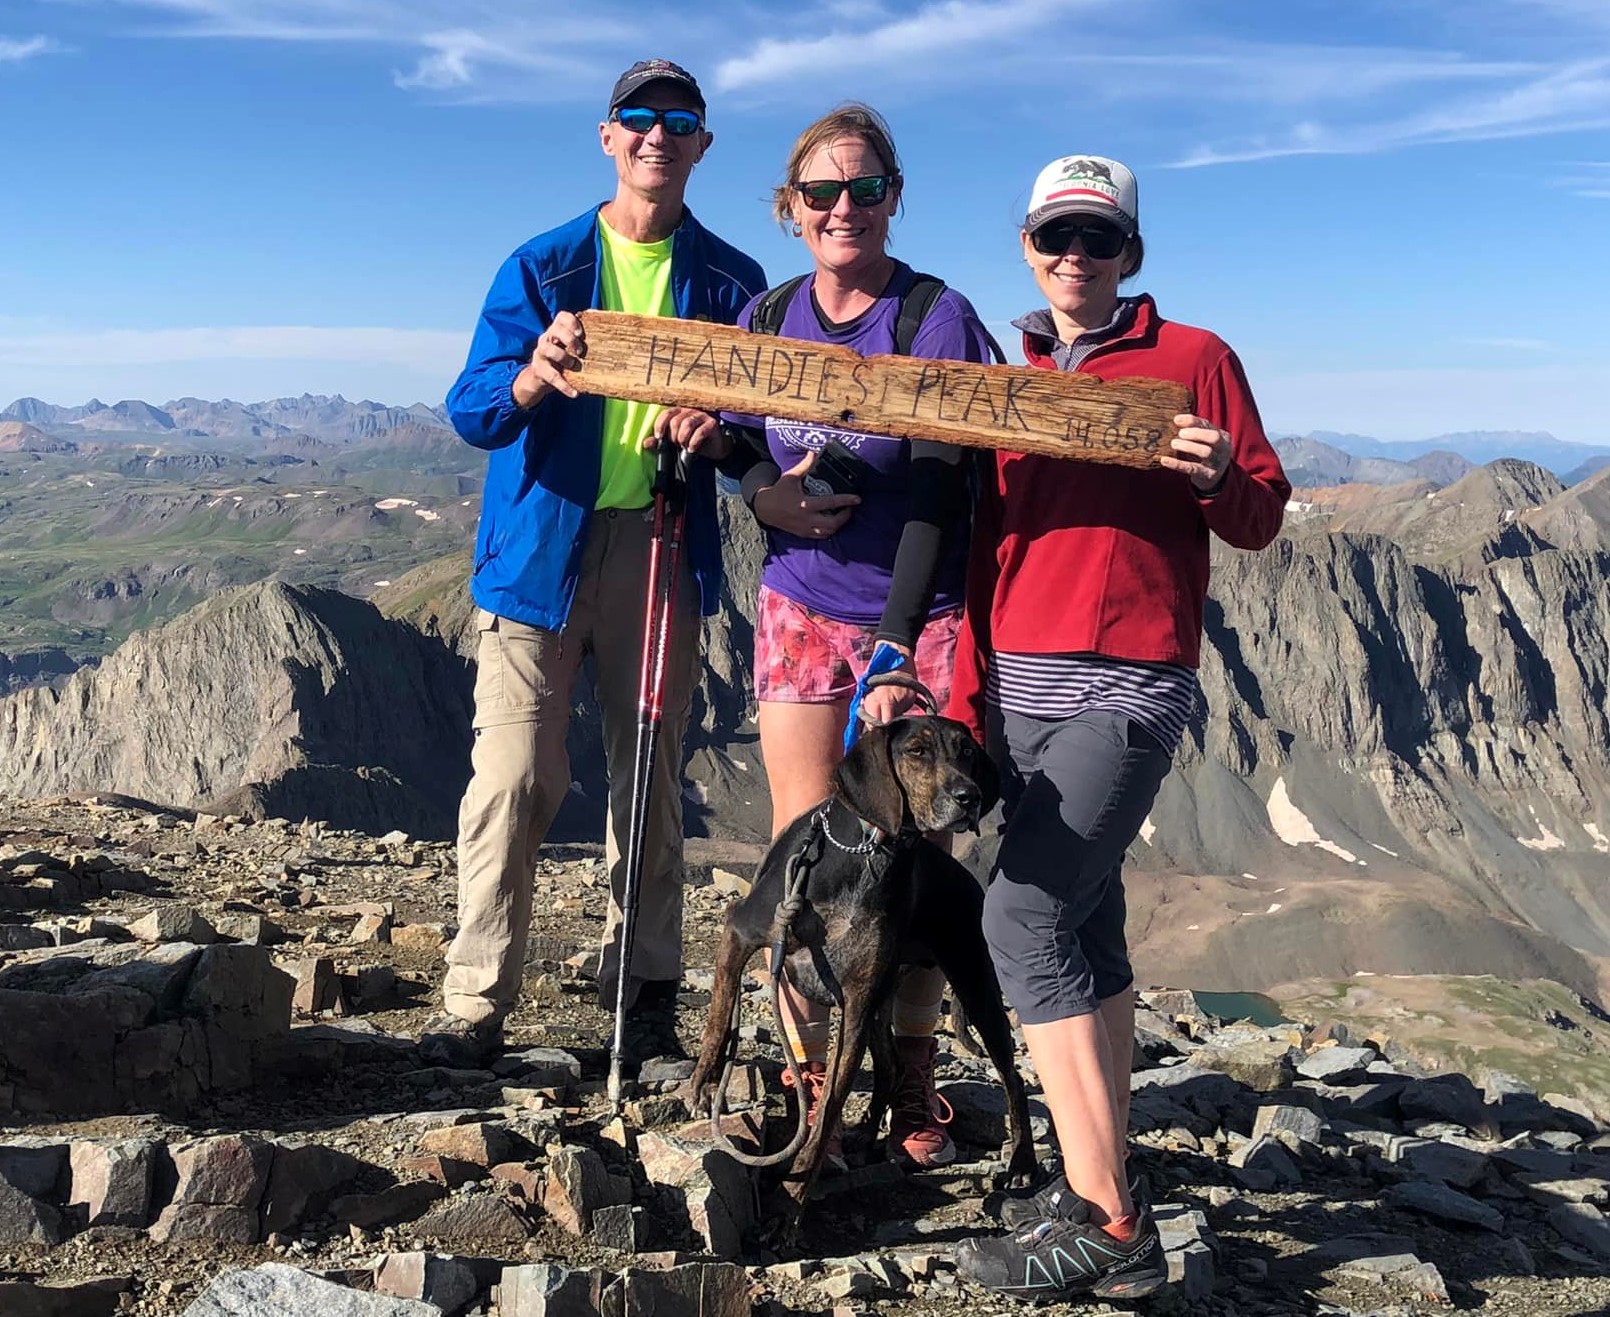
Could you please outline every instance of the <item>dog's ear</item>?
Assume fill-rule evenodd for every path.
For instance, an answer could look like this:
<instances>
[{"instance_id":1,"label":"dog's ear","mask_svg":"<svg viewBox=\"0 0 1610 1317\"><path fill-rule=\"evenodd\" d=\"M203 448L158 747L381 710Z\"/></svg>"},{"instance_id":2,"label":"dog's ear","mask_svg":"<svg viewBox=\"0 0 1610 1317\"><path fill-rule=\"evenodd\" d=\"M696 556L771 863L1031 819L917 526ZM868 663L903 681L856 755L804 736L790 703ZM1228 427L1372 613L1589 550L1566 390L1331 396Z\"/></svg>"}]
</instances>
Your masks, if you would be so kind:
<instances>
[{"instance_id":1,"label":"dog's ear","mask_svg":"<svg viewBox=\"0 0 1610 1317\"><path fill-rule=\"evenodd\" d=\"M893 836L901 831L906 816L906 802L903 790L894 769L892 740L900 723L866 729L834 771L833 780L835 793L866 822Z\"/></svg>"}]
</instances>

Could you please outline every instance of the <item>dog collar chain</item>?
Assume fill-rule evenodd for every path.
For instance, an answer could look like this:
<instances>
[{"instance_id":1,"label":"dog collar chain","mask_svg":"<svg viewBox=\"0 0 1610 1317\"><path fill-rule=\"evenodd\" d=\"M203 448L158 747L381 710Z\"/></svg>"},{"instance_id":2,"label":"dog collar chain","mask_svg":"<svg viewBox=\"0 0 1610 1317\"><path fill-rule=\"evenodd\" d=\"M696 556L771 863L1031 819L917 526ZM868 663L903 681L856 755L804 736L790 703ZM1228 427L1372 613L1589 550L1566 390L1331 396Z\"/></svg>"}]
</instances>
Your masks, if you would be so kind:
<instances>
[{"instance_id":1,"label":"dog collar chain","mask_svg":"<svg viewBox=\"0 0 1610 1317\"><path fill-rule=\"evenodd\" d=\"M833 835L829 821L829 805L824 805L816 812L815 821L826 840L837 849L848 854L861 855L870 854L883 844L884 836L880 829L871 827L862 820L863 838L858 844L849 845L839 840Z\"/></svg>"}]
</instances>

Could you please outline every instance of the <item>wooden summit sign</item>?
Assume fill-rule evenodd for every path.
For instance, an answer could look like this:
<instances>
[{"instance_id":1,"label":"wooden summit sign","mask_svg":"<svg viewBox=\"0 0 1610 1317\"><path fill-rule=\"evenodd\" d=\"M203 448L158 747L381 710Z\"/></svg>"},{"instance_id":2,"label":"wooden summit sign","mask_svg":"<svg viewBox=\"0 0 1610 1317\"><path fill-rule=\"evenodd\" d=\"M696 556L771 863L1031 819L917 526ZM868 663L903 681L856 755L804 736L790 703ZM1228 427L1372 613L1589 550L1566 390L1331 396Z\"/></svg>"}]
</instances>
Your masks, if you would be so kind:
<instances>
[{"instance_id":1,"label":"wooden summit sign","mask_svg":"<svg viewBox=\"0 0 1610 1317\"><path fill-rule=\"evenodd\" d=\"M588 349L582 367L566 374L578 390L617 398L811 421L872 433L1145 468L1154 467L1176 431L1171 417L1191 407L1190 391L1178 384L1136 377L1108 383L1088 374L887 355L865 357L848 348L758 334L715 323L589 310L581 314Z\"/></svg>"}]
</instances>

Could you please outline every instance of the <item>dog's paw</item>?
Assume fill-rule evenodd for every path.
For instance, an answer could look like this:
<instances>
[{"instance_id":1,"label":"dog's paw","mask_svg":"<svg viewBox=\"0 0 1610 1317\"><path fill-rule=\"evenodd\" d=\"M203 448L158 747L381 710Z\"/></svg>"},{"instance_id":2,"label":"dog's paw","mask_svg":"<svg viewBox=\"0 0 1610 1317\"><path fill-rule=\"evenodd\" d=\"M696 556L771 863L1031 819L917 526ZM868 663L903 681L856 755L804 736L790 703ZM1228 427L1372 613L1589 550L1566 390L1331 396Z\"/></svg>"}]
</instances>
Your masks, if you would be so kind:
<instances>
[{"instance_id":1,"label":"dog's paw","mask_svg":"<svg viewBox=\"0 0 1610 1317\"><path fill-rule=\"evenodd\" d=\"M1038 1169L1032 1143L1026 1141L1009 1149L1010 1155L1005 1171L996 1178L995 1188L1005 1190L1025 1189L1032 1186L1037 1176Z\"/></svg>"},{"instance_id":2,"label":"dog's paw","mask_svg":"<svg viewBox=\"0 0 1610 1317\"><path fill-rule=\"evenodd\" d=\"M690 1118L695 1119L709 1115L712 1085L708 1081L696 1082L697 1076L691 1078L675 1091L675 1096L684 1106Z\"/></svg>"}]
</instances>

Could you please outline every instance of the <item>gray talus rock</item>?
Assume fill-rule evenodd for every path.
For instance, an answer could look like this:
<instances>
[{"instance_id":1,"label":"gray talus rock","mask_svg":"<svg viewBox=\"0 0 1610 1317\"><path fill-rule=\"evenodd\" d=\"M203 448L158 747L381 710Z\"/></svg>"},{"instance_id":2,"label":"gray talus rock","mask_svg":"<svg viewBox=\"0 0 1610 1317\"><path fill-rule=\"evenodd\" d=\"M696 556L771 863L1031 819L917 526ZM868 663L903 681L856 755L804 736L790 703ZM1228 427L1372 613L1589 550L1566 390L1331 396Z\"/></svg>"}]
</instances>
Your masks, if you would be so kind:
<instances>
[{"instance_id":1,"label":"gray talus rock","mask_svg":"<svg viewBox=\"0 0 1610 1317\"><path fill-rule=\"evenodd\" d=\"M1295 1153L1318 1147L1322 1142L1326 1126L1326 1120L1308 1107L1289 1103L1273 1102L1260 1107L1255 1118L1251 1137L1254 1141L1265 1136L1276 1138Z\"/></svg>"},{"instance_id":2,"label":"gray talus rock","mask_svg":"<svg viewBox=\"0 0 1610 1317\"><path fill-rule=\"evenodd\" d=\"M583 1235L592 1230L594 1215L598 1208L630 1204L630 1184L610 1175L601 1157L593 1150L578 1146L568 1146L560 1149L550 1157L542 1204L550 1217L571 1234Z\"/></svg>"},{"instance_id":3,"label":"gray talus rock","mask_svg":"<svg viewBox=\"0 0 1610 1317\"><path fill-rule=\"evenodd\" d=\"M107 1277L63 1284L37 1284L31 1281L17 1280L0 1281L0 1312L9 1317L111 1317L123 1309L122 1297L131 1288L127 1277Z\"/></svg>"},{"instance_id":4,"label":"gray talus rock","mask_svg":"<svg viewBox=\"0 0 1610 1317\"><path fill-rule=\"evenodd\" d=\"M638 1136L638 1153L648 1180L668 1191L688 1224L710 1252L720 1258L736 1258L741 1254L743 1237L755 1224L753 1197L748 1171L724 1152L692 1135L653 1130Z\"/></svg>"},{"instance_id":5,"label":"gray talus rock","mask_svg":"<svg viewBox=\"0 0 1610 1317\"><path fill-rule=\"evenodd\" d=\"M128 932L141 941L152 943L183 942L200 945L216 942L217 933L212 924L190 907L182 905L166 905L157 907L128 925Z\"/></svg>"},{"instance_id":6,"label":"gray talus rock","mask_svg":"<svg viewBox=\"0 0 1610 1317\"><path fill-rule=\"evenodd\" d=\"M505 1077L518 1077L520 1087L527 1088L563 1087L581 1079L582 1063L571 1053L558 1048L542 1047L532 1047L507 1053L496 1060L492 1067L495 1074Z\"/></svg>"},{"instance_id":7,"label":"gray talus rock","mask_svg":"<svg viewBox=\"0 0 1610 1317\"><path fill-rule=\"evenodd\" d=\"M173 1197L149 1230L156 1243L193 1239L250 1244L262 1238L260 1204L266 1189L273 1155L273 1146L246 1135L226 1135L174 1146L170 1152L179 1177Z\"/></svg>"},{"instance_id":8,"label":"gray talus rock","mask_svg":"<svg viewBox=\"0 0 1610 1317\"><path fill-rule=\"evenodd\" d=\"M65 1237L65 1228L59 1212L50 1204L31 1197L0 1179L0 1245L11 1246L29 1244L59 1244Z\"/></svg>"},{"instance_id":9,"label":"gray talus rock","mask_svg":"<svg viewBox=\"0 0 1610 1317\"><path fill-rule=\"evenodd\" d=\"M1339 1047L1321 1048L1303 1058L1296 1066L1297 1073L1302 1077L1332 1084L1348 1084L1363 1076L1368 1065L1376 1057L1372 1049L1360 1047Z\"/></svg>"},{"instance_id":10,"label":"gray talus rock","mask_svg":"<svg viewBox=\"0 0 1610 1317\"><path fill-rule=\"evenodd\" d=\"M398 1298L419 1300L434 1305L450 1317L455 1317L483 1290L491 1285L502 1270L502 1264L487 1260L421 1252L385 1254L375 1265L375 1288L378 1293Z\"/></svg>"},{"instance_id":11,"label":"gray talus rock","mask_svg":"<svg viewBox=\"0 0 1610 1317\"><path fill-rule=\"evenodd\" d=\"M1384 1202L1445 1221L1475 1226L1496 1232L1504 1228L1504 1216L1500 1211L1439 1183L1413 1181L1391 1186L1381 1195Z\"/></svg>"},{"instance_id":12,"label":"gray talus rock","mask_svg":"<svg viewBox=\"0 0 1610 1317\"><path fill-rule=\"evenodd\" d=\"M440 1204L418 1220L414 1229L419 1236L453 1242L461 1241L488 1244L499 1243L509 1245L523 1243L531 1232L524 1219L506 1199L491 1194L476 1194L469 1197L452 1199Z\"/></svg>"},{"instance_id":13,"label":"gray talus rock","mask_svg":"<svg viewBox=\"0 0 1610 1317\"><path fill-rule=\"evenodd\" d=\"M286 1036L292 981L273 966L266 948L232 945L201 948L178 942L154 947L88 945L25 954L0 969L0 1012L9 1024L0 1034L0 1100L19 1113L90 1116L132 1109L183 1112L203 1093L241 1090L253 1081L256 1062L269 1044Z\"/></svg>"},{"instance_id":14,"label":"gray talus rock","mask_svg":"<svg viewBox=\"0 0 1610 1317\"><path fill-rule=\"evenodd\" d=\"M261 1204L263 1236L292 1229L310 1215L324 1211L334 1196L351 1185L361 1169L361 1163L350 1154L317 1144L302 1145L278 1143L274 1147L272 1164Z\"/></svg>"},{"instance_id":15,"label":"gray talus rock","mask_svg":"<svg viewBox=\"0 0 1610 1317\"><path fill-rule=\"evenodd\" d=\"M185 1311L182 1317L441 1317L442 1310L433 1304L355 1291L283 1264L267 1264L256 1269L231 1271L215 1279Z\"/></svg>"},{"instance_id":16,"label":"gray talus rock","mask_svg":"<svg viewBox=\"0 0 1610 1317\"><path fill-rule=\"evenodd\" d=\"M1272 1092L1289 1086L1293 1072L1292 1058L1295 1048L1284 1038L1250 1037L1233 1037L1220 1044L1218 1039L1192 1052L1191 1064L1219 1071L1249 1088L1262 1092Z\"/></svg>"},{"instance_id":17,"label":"gray talus rock","mask_svg":"<svg viewBox=\"0 0 1610 1317\"><path fill-rule=\"evenodd\" d=\"M1423 1139L1403 1139L1389 1149L1389 1157L1416 1175L1462 1189L1468 1189L1478 1184L1488 1171L1489 1159L1485 1154L1446 1141Z\"/></svg>"},{"instance_id":18,"label":"gray talus rock","mask_svg":"<svg viewBox=\"0 0 1610 1317\"><path fill-rule=\"evenodd\" d=\"M539 1264L505 1267L497 1291L499 1317L598 1317L602 1307L604 1289L610 1278L607 1273L597 1269L579 1270L556 1265Z\"/></svg>"},{"instance_id":19,"label":"gray talus rock","mask_svg":"<svg viewBox=\"0 0 1610 1317\"><path fill-rule=\"evenodd\" d=\"M487 1122L469 1122L428 1131L418 1140L420 1152L455 1159L484 1170L494 1165L515 1160L523 1149L521 1141L504 1125Z\"/></svg>"},{"instance_id":20,"label":"gray talus rock","mask_svg":"<svg viewBox=\"0 0 1610 1317\"><path fill-rule=\"evenodd\" d=\"M1560 1203L1550 1209L1548 1215L1549 1224L1567 1241L1587 1250L1600 1259L1610 1261L1610 1222L1599 1209L1587 1203Z\"/></svg>"},{"instance_id":21,"label":"gray talus rock","mask_svg":"<svg viewBox=\"0 0 1610 1317\"><path fill-rule=\"evenodd\" d=\"M149 1138L103 1141L76 1140L71 1148L71 1204L84 1207L89 1226L111 1225L144 1228L150 1221L153 1181L160 1145Z\"/></svg>"},{"instance_id":22,"label":"gray talus rock","mask_svg":"<svg viewBox=\"0 0 1610 1317\"><path fill-rule=\"evenodd\" d=\"M61 1186L67 1168L68 1144L60 1140L34 1136L23 1136L0 1144L0 1179L26 1195L44 1198L54 1197Z\"/></svg>"},{"instance_id":23,"label":"gray talus rock","mask_svg":"<svg viewBox=\"0 0 1610 1317\"><path fill-rule=\"evenodd\" d=\"M658 1317L749 1317L751 1310L748 1279L743 1267L727 1263L698 1262L657 1270L630 1268L621 1276L620 1313L653 1313Z\"/></svg>"},{"instance_id":24,"label":"gray talus rock","mask_svg":"<svg viewBox=\"0 0 1610 1317\"><path fill-rule=\"evenodd\" d=\"M1294 1186L1303 1182L1301 1169L1278 1140L1271 1136L1263 1136L1250 1141L1234 1153L1229 1160L1238 1181L1245 1187L1256 1192L1273 1190L1277 1185Z\"/></svg>"}]
</instances>

